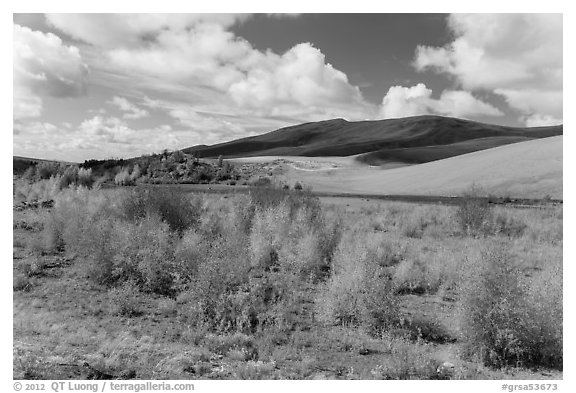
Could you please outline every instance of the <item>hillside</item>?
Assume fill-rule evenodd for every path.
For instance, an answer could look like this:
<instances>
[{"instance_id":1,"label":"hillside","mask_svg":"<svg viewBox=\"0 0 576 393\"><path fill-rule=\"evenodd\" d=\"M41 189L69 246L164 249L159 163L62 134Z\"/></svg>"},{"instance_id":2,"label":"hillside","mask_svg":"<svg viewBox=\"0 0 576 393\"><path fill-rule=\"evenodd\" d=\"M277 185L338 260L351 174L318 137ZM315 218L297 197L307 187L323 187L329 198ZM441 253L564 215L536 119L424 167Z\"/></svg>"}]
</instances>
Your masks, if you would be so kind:
<instances>
[{"instance_id":1,"label":"hillside","mask_svg":"<svg viewBox=\"0 0 576 393\"><path fill-rule=\"evenodd\" d=\"M375 166L385 162L422 163L512 143L546 137L562 135L563 126L528 128L520 128L491 125L460 119L437 116L418 116L406 118L371 121L348 122L342 119L336 119L302 124L284 128L264 134L209 146L204 145L183 149L187 153L195 153L201 157L217 157L221 155L226 158L237 157L272 156L306 156L310 157L359 155L358 160Z\"/></svg>"},{"instance_id":2,"label":"hillside","mask_svg":"<svg viewBox=\"0 0 576 393\"><path fill-rule=\"evenodd\" d=\"M552 137L506 145L427 163L391 169L372 168L356 164L351 158L348 165L333 170L315 171L298 170L293 164L285 180L302 182L320 192L401 195L423 195L456 196L474 184L494 195L529 198L542 198L548 196L557 199L562 199L563 182L562 149L563 136Z\"/></svg>"},{"instance_id":3,"label":"hillside","mask_svg":"<svg viewBox=\"0 0 576 393\"><path fill-rule=\"evenodd\" d=\"M55 163L62 163L66 165L74 164L74 163L62 161L51 160L31 158L27 157L17 156L13 156L13 175L19 175L23 173L30 167L42 162Z\"/></svg>"}]
</instances>

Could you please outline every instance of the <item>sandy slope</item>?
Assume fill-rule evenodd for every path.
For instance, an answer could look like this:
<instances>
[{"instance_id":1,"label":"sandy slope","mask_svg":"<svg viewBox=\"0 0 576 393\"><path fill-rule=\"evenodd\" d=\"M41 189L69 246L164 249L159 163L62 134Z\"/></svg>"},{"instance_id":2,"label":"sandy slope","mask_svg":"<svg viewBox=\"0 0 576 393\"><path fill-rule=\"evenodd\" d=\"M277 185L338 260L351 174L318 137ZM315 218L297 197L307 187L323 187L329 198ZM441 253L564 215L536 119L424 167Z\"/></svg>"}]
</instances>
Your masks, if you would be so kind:
<instances>
[{"instance_id":1,"label":"sandy slope","mask_svg":"<svg viewBox=\"0 0 576 393\"><path fill-rule=\"evenodd\" d=\"M473 184L480 186L488 192L496 195L517 197L540 198L548 195L554 198L562 198L562 136L541 139L508 145L423 164L391 169L384 169L357 165L345 158L319 157L290 157L290 161L306 160L326 163L333 162L338 164L335 168L327 170L303 170L296 165L287 165L286 181L301 181L317 191L378 194L457 195Z\"/></svg>"}]
</instances>

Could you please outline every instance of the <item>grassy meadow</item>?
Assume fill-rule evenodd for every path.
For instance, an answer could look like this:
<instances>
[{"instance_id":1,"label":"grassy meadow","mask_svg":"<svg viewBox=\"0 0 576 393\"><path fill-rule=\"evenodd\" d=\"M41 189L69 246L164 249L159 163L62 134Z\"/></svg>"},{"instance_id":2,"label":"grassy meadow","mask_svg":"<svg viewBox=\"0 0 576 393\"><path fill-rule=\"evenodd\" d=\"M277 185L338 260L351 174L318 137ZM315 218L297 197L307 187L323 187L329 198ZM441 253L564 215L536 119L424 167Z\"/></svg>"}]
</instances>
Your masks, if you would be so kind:
<instances>
[{"instance_id":1,"label":"grassy meadow","mask_svg":"<svg viewBox=\"0 0 576 393\"><path fill-rule=\"evenodd\" d=\"M14 379L547 379L561 379L563 359L562 314L562 272L563 218L561 205L530 209L492 206L470 194L458 207L377 201L349 205L321 200L308 191L254 186L248 194L188 194L169 186L140 186L104 189L80 177L64 186L55 178L15 184L14 201L53 200L53 204L13 210L13 285Z\"/></svg>"}]
</instances>

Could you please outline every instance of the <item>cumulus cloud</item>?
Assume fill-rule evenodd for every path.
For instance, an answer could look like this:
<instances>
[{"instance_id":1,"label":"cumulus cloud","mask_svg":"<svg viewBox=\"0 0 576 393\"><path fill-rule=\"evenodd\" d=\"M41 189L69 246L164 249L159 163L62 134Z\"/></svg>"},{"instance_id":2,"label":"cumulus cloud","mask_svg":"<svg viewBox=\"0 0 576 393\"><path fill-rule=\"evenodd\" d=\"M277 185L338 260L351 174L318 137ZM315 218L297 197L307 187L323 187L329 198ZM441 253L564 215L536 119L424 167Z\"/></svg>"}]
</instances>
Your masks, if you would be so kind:
<instances>
[{"instance_id":1,"label":"cumulus cloud","mask_svg":"<svg viewBox=\"0 0 576 393\"><path fill-rule=\"evenodd\" d=\"M428 88L422 82L412 87L392 86L383 99L380 113L383 118L394 118L430 114L438 114L459 117L482 116L500 116L504 114L500 110L489 104L474 97L471 93L464 91L444 90L438 99L432 98L432 90Z\"/></svg>"},{"instance_id":2,"label":"cumulus cloud","mask_svg":"<svg viewBox=\"0 0 576 393\"><path fill-rule=\"evenodd\" d=\"M530 127L538 127L543 126L558 125L562 124L562 119L555 118L551 116L546 115L542 115L536 114L537 115L528 116L524 119L527 126Z\"/></svg>"},{"instance_id":3,"label":"cumulus cloud","mask_svg":"<svg viewBox=\"0 0 576 393\"><path fill-rule=\"evenodd\" d=\"M132 103L127 99L122 97L114 96L109 103L118 107L121 111L126 112L122 115L124 119L138 119L150 116L147 110L139 108L138 106Z\"/></svg>"},{"instance_id":4,"label":"cumulus cloud","mask_svg":"<svg viewBox=\"0 0 576 393\"><path fill-rule=\"evenodd\" d=\"M103 158L136 156L157 151L161 148L175 149L189 146L187 133L173 129L170 125L165 124L146 128L130 128L123 119L98 115L82 121L78 126L63 123L58 126L50 123L34 121L15 124L14 145L14 153L29 156L42 158L42 157L81 161L90 158Z\"/></svg>"},{"instance_id":5,"label":"cumulus cloud","mask_svg":"<svg viewBox=\"0 0 576 393\"><path fill-rule=\"evenodd\" d=\"M304 116L337 108L341 109L354 110L364 105L360 89L350 84L346 75L325 62L325 57L322 52L308 43L298 44L282 55L255 50L247 41L236 37L230 32L217 25L202 25L193 30L178 33L168 32L160 33L156 46L136 49L125 48L112 50L108 53L113 62L122 68L186 83L207 86L226 94L237 106L250 109L264 114L275 115Z\"/></svg>"},{"instance_id":6,"label":"cumulus cloud","mask_svg":"<svg viewBox=\"0 0 576 393\"><path fill-rule=\"evenodd\" d=\"M51 33L44 33L14 24L13 29L14 38L13 45L14 118L38 117L42 110L42 97L47 96L59 98L79 96L85 94L88 69L83 62L78 49L73 46L65 45L59 37Z\"/></svg>"},{"instance_id":7,"label":"cumulus cloud","mask_svg":"<svg viewBox=\"0 0 576 393\"><path fill-rule=\"evenodd\" d=\"M304 106L321 105L343 105L362 102L362 97L359 89L349 83L346 74L336 69L330 64L326 63L324 54L309 43L302 43L295 46L280 56L268 52L265 57L261 57L251 64L241 79L231 84L228 90L231 96L239 105L247 107L270 107L294 102Z\"/></svg>"},{"instance_id":8,"label":"cumulus cloud","mask_svg":"<svg viewBox=\"0 0 576 393\"><path fill-rule=\"evenodd\" d=\"M183 86L208 88L224 95L232 105L249 110L258 115L298 117L304 119L322 118L334 114L341 116L359 114L363 118L371 105L363 100L359 88L350 84L346 74L327 63L324 54L309 43L299 44L282 54L255 49L248 41L235 35L229 28L232 24L250 17L246 15L108 15L88 16L48 15L50 22L66 33L93 44L101 46L111 65L124 72L151 77Z\"/></svg>"},{"instance_id":9,"label":"cumulus cloud","mask_svg":"<svg viewBox=\"0 0 576 393\"><path fill-rule=\"evenodd\" d=\"M431 69L451 76L466 89L489 91L504 97L509 105L523 114L523 119L535 118L542 119L562 119L562 104L563 58L562 35L563 23L561 14L471 14L467 15L451 15L448 20L448 25L455 37L454 41L443 47L418 46L414 64L419 71Z\"/></svg>"}]
</instances>

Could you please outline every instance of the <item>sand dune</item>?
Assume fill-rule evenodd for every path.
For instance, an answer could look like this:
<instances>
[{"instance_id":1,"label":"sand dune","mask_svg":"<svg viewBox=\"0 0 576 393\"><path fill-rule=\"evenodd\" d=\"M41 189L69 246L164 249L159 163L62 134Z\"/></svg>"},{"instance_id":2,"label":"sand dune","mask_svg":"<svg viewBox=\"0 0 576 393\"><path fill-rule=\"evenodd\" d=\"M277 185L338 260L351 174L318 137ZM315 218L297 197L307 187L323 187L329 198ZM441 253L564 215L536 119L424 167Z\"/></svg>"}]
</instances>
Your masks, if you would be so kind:
<instances>
[{"instance_id":1,"label":"sand dune","mask_svg":"<svg viewBox=\"0 0 576 393\"><path fill-rule=\"evenodd\" d=\"M501 196L540 198L547 196L562 199L562 135L503 146L427 163L392 169L383 169L352 164L328 171L303 171L293 168L286 172L286 180L303 182L318 191L375 194L457 195L474 184L483 188L486 192Z\"/></svg>"}]
</instances>

